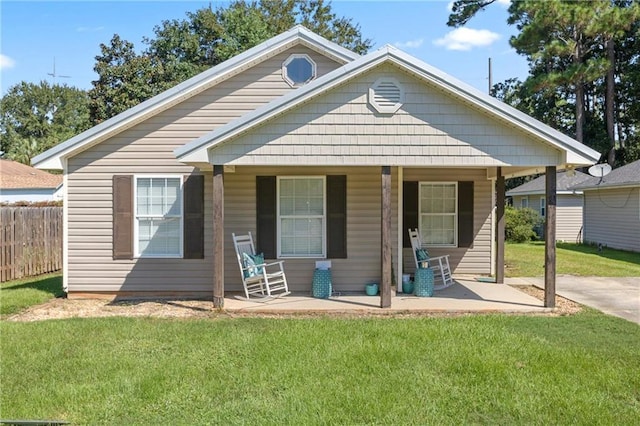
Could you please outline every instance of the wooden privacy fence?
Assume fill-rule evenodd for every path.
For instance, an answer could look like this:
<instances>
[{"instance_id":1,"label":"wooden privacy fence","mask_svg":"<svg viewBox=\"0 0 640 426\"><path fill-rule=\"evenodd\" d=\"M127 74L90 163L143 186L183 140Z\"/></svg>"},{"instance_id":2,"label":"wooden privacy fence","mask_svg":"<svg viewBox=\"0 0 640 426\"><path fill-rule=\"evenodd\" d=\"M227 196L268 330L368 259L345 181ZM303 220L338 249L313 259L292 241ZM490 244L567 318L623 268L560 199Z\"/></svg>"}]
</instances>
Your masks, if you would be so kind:
<instances>
[{"instance_id":1,"label":"wooden privacy fence","mask_svg":"<svg viewBox=\"0 0 640 426\"><path fill-rule=\"evenodd\" d=\"M0 207L0 282L57 271L62 268L62 236L63 218L62 207Z\"/></svg>"}]
</instances>

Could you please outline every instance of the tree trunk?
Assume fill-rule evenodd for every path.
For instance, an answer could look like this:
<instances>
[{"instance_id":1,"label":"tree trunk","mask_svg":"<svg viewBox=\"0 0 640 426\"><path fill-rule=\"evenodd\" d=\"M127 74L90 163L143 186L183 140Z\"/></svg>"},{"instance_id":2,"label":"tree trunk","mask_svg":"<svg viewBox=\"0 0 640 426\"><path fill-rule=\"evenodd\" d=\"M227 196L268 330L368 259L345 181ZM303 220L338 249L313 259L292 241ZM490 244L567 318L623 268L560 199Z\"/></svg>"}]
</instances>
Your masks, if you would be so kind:
<instances>
[{"instance_id":1,"label":"tree trunk","mask_svg":"<svg viewBox=\"0 0 640 426\"><path fill-rule=\"evenodd\" d=\"M615 122L615 63L615 43L612 36L609 36L606 42L607 57L609 62L606 79L605 112L605 118L610 147L608 158L608 164L613 167L615 162L615 134L614 130Z\"/></svg>"},{"instance_id":2,"label":"tree trunk","mask_svg":"<svg viewBox=\"0 0 640 426\"><path fill-rule=\"evenodd\" d=\"M575 91L576 103L575 107L576 115L576 140L582 143L584 139L583 131L585 118L584 116L585 112L584 82L584 78L580 76L575 83ZM576 44L573 59L574 64L578 66L583 63L583 56L582 35L576 28L574 31L574 36Z\"/></svg>"}]
</instances>

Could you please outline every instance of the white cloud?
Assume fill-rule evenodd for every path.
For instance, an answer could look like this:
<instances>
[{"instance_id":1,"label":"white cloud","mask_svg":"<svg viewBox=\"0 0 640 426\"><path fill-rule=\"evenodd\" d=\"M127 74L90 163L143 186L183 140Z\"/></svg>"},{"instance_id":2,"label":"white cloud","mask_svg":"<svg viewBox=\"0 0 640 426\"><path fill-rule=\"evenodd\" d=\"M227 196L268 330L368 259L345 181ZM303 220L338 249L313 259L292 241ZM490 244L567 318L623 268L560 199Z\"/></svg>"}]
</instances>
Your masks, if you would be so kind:
<instances>
[{"instance_id":1,"label":"white cloud","mask_svg":"<svg viewBox=\"0 0 640 426\"><path fill-rule=\"evenodd\" d=\"M452 11L454 2L453 0L447 3L447 9L450 13Z\"/></svg>"},{"instance_id":2,"label":"white cloud","mask_svg":"<svg viewBox=\"0 0 640 426\"><path fill-rule=\"evenodd\" d=\"M102 26L98 26L100 27L79 27L75 30L78 32L98 32L103 30L105 28Z\"/></svg>"},{"instance_id":3,"label":"white cloud","mask_svg":"<svg viewBox=\"0 0 640 426\"><path fill-rule=\"evenodd\" d=\"M401 49L407 49L418 48L422 46L424 42L424 38L420 38L420 39L411 40L404 42L397 42L393 45Z\"/></svg>"},{"instance_id":4,"label":"white cloud","mask_svg":"<svg viewBox=\"0 0 640 426\"><path fill-rule=\"evenodd\" d=\"M441 38L434 41L433 43L437 46L442 46L449 50L458 50L465 51L470 50L475 47L481 47L488 46L499 39L501 35L488 30L478 30L462 27L451 31Z\"/></svg>"},{"instance_id":5,"label":"white cloud","mask_svg":"<svg viewBox=\"0 0 640 426\"><path fill-rule=\"evenodd\" d=\"M511 0L497 0L497 4L498 3L505 6L509 6L511 4Z\"/></svg>"},{"instance_id":6,"label":"white cloud","mask_svg":"<svg viewBox=\"0 0 640 426\"><path fill-rule=\"evenodd\" d=\"M15 65L15 61L11 58L5 55L1 54L0 55L0 69L6 69L13 68Z\"/></svg>"}]
</instances>

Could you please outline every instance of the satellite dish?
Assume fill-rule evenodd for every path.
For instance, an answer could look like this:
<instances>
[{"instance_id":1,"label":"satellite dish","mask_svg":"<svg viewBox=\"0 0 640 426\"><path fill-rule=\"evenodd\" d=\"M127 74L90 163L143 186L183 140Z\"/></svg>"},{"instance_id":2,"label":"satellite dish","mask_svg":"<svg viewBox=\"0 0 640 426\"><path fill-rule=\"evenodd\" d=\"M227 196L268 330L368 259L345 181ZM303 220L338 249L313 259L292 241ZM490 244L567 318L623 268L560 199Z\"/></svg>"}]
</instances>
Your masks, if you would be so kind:
<instances>
[{"instance_id":1,"label":"satellite dish","mask_svg":"<svg viewBox=\"0 0 640 426\"><path fill-rule=\"evenodd\" d=\"M592 166L588 169L588 173L592 176L601 178L605 176L610 173L612 169L610 165L605 163L601 163L603 164L596 164Z\"/></svg>"}]
</instances>

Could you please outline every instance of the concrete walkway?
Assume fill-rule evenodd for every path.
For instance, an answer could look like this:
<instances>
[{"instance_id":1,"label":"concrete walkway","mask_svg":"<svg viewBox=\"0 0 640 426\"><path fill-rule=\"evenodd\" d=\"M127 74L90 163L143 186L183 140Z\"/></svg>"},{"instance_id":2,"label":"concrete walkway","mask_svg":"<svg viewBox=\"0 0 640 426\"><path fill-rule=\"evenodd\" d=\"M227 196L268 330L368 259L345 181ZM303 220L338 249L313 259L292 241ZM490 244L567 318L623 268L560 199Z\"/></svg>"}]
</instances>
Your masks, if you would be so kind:
<instances>
[{"instance_id":1,"label":"concrete walkway","mask_svg":"<svg viewBox=\"0 0 640 426\"><path fill-rule=\"evenodd\" d=\"M605 313L623 318L636 323L640 324L640 277L579 277L567 275L559 275L556 279L556 293L561 296L574 301L597 309ZM542 277L533 278L506 278L505 283L512 285L534 285L544 289L544 281Z\"/></svg>"},{"instance_id":2,"label":"concrete walkway","mask_svg":"<svg viewBox=\"0 0 640 426\"><path fill-rule=\"evenodd\" d=\"M225 310L231 312L277 314L306 313L347 313L360 314L365 313L376 314L413 313L477 313L500 312L516 313L540 313L552 311L543 306L543 302L516 289L504 284L485 283L470 279L456 277L456 283L448 288L435 292L433 297L419 297L399 293L392 298L391 308L380 309L380 296L367 296L363 294L338 294L328 299L318 299L302 293L295 294L261 303L240 300L233 295L225 296Z\"/></svg>"}]
</instances>

